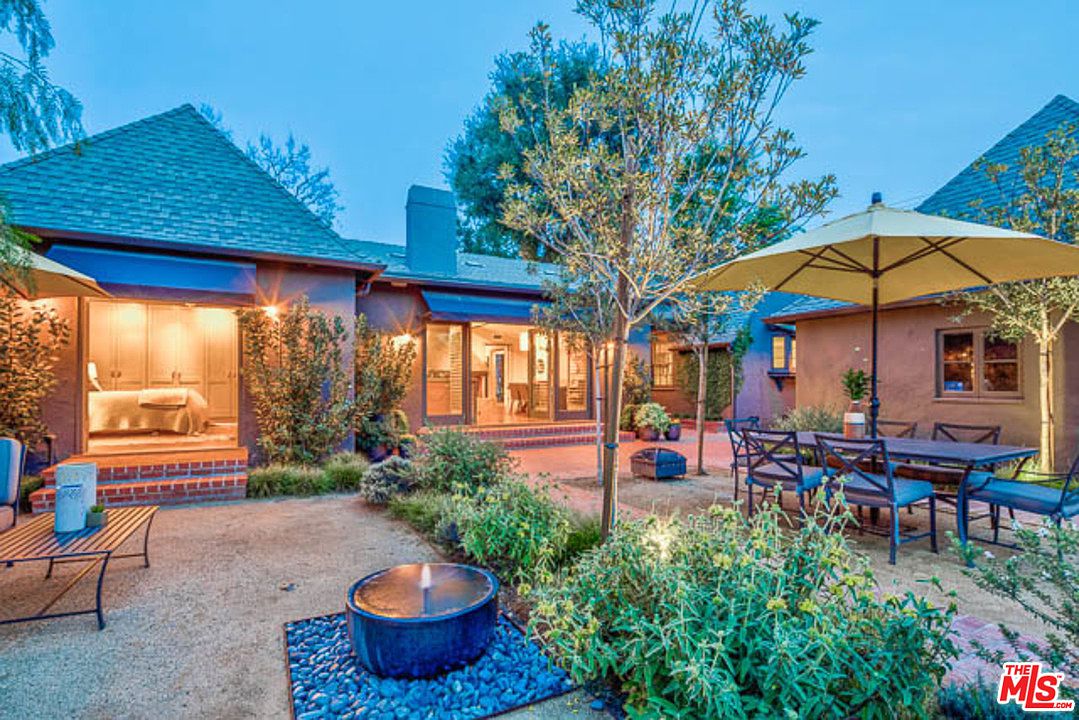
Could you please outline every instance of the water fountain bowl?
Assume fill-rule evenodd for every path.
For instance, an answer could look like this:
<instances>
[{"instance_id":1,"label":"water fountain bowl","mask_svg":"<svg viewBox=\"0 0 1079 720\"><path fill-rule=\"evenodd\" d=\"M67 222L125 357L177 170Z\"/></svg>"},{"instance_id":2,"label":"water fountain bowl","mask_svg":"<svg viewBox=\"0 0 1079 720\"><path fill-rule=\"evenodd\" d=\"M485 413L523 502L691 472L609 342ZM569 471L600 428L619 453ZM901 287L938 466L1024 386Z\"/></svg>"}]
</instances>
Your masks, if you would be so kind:
<instances>
[{"instance_id":1,"label":"water fountain bowl","mask_svg":"<svg viewBox=\"0 0 1079 720\"><path fill-rule=\"evenodd\" d=\"M416 678L431 677L476 660L488 646L498 618L498 581L491 572L467 565L448 563L398 565L366 576L351 586L346 597L347 628L353 652L363 666L379 676Z\"/></svg>"}]
</instances>

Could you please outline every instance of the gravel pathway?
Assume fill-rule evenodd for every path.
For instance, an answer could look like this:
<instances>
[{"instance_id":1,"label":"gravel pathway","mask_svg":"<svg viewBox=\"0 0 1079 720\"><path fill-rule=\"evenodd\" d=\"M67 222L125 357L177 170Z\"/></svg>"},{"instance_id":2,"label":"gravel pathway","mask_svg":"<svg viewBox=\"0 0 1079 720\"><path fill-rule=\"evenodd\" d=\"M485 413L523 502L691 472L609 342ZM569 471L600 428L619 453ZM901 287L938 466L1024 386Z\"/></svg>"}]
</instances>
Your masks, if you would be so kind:
<instances>
[{"instance_id":1,"label":"gravel pathway","mask_svg":"<svg viewBox=\"0 0 1079 720\"><path fill-rule=\"evenodd\" d=\"M439 559L434 551L407 528L347 495L318 498L242 502L161 510L151 533L151 568L143 569L137 560L118 560L109 568L105 589L107 627L100 633L90 615L0 628L0 718L287 718L289 714L282 631L283 622L342 610L346 585L357 578L392 564ZM61 567L51 581L43 581L44 564L0 568L0 602L4 616L33 611L75 571L75 566ZM589 699L573 695L506 717L523 718L602 717L587 710ZM85 582L62 601L71 605L92 603L93 582Z\"/></svg>"}]
</instances>

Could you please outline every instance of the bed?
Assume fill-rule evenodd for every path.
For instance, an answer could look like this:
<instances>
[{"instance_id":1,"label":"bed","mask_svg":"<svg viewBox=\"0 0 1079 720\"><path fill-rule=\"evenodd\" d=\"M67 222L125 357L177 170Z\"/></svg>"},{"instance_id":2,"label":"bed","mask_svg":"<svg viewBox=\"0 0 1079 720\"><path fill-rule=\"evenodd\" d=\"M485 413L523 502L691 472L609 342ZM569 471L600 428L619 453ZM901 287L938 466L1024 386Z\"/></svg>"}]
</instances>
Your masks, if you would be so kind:
<instances>
[{"instance_id":1,"label":"bed","mask_svg":"<svg viewBox=\"0 0 1079 720\"><path fill-rule=\"evenodd\" d=\"M89 433L134 432L168 432L186 435L198 435L205 431L209 423L208 405L202 394L193 388L165 387L130 391L91 390L88 394Z\"/></svg>"}]
</instances>

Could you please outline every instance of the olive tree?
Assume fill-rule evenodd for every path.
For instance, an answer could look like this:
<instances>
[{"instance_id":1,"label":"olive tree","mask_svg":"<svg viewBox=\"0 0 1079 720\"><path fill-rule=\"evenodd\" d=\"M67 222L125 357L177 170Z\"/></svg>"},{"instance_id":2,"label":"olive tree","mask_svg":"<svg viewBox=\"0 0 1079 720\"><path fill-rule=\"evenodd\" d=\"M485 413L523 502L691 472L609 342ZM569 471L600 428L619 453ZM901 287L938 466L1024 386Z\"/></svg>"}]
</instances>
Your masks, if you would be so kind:
<instances>
[{"instance_id":1,"label":"olive tree","mask_svg":"<svg viewBox=\"0 0 1079 720\"><path fill-rule=\"evenodd\" d=\"M630 332L672 295L689 287L696 277L760 240L758 214L765 207L776 217L770 228L778 236L820 211L834 193L832 177L786 182L792 165L803 155L790 132L776 125L775 110L793 82L802 76L814 21L795 14L785 16L782 29L747 11L744 0L713 0L659 10L654 0L579 0L576 10L592 24L600 46L603 75L576 89L564 107L553 104L544 88L519 106L507 107L501 118L503 130L512 135L541 116L545 135L523 152L528 183L510 182L503 207L505 224L549 247L583 288L601 294L613 306L611 384L604 421L603 532L609 534L615 520L618 425L622 398L621 387ZM553 44L550 28L540 23L532 33L532 53L549 78Z\"/></svg>"}]
</instances>

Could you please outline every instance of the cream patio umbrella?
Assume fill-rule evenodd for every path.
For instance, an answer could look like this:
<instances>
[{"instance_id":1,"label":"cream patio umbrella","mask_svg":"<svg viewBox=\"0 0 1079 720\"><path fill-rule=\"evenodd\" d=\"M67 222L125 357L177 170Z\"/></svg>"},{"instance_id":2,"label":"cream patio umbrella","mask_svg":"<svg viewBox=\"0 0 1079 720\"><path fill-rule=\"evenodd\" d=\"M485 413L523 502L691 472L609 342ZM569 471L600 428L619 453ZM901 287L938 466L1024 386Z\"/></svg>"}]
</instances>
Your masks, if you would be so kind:
<instances>
[{"instance_id":1,"label":"cream patio umbrella","mask_svg":"<svg viewBox=\"0 0 1079 720\"><path fill-rule=\"evenodd\" d=\"M703 274L694 285L701 290L742 290L757 284L768 289L827 298L870 306L872 317L870 431L875 437L880 403L877 392L878 360L878 310L880 305L923 296L1010 281L1018 281L1079 274L1079 247L1016 231L886 207L876 192L868 209L729 262Z\"/></svg>"},{"instance_id":2,"label":"cream patio umbrella","mask_svg":"<svg viewBox=\"0 0 1079 720\"><path fill-rule=\"evenodd\" d=\"M31 251L23 251L26 259L28 282L16 274L10 277L6 277L2 280L20 296L27 299L33 299L53 297L109 297L109 294L102 289L93 278L36 253Z\"/></svg>"}]
</instances>

